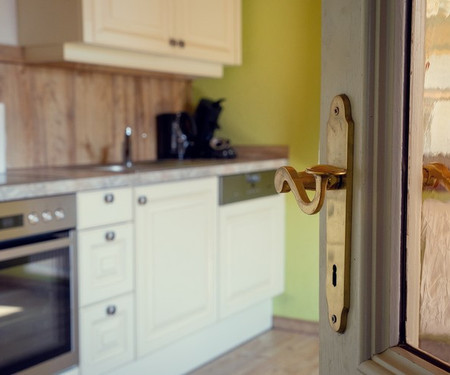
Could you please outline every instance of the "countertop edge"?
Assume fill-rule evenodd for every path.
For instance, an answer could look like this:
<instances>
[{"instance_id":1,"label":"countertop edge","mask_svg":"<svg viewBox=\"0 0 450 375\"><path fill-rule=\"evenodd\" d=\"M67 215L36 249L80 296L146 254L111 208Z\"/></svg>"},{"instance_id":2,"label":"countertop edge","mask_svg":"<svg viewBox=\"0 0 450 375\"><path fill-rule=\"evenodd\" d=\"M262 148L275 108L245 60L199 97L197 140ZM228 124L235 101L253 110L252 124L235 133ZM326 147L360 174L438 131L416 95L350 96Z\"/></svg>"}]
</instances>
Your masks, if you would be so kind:
<instances>
[{"instance_id":1,"label":"countertop edge","mask_svg":"<svg viewBox=\"0 0 450 375\"><path fill-rule=\"evenodd\" d=\"M217 164L153 170L148 171L144 170L134 173L116 173L112 174L98 173L93 173L89 176L77 177L71 177L69 172L67 176L55 176L43 181L39 180L34 181L32 175L26 183L20 183L0 186L0 201L7 201L53 195L68 194L89 190L114 188L131 186L136 186L199 178L230 175L234 174L260 171L274 169L287 164L287 158L273 158L275 159L255 160L238 160L231 163L222 163L218 160Z\"/></svg>"}]
</instances>

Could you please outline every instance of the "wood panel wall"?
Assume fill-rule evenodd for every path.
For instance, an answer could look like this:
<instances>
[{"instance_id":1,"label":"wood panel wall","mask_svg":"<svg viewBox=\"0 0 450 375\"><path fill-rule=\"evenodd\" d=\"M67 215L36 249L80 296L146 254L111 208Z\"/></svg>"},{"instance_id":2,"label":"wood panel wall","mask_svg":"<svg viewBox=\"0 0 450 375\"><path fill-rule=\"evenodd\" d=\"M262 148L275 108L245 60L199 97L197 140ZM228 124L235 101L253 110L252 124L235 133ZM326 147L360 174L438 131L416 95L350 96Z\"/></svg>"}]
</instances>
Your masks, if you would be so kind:
<instances>
[{"instance_id":1,"label":"wood panel wall","mask_svg":"<svg viewBox=\"0 0 450 375\"><path fill-rule=\"evenodd\" d=\"M132 142L133 146L132 153L134 160L156 160L156 123L155 116L159 113L186 110L190 104L191 82L187 77L167 76L130 73L71 67L25 65L19 62L0 62L0 102L5 102L6 112L7 154L7 168L13 168L120 162L122 158L122 146L124 130L128 124L133 128Z\"/></svg>"}]
</instances>

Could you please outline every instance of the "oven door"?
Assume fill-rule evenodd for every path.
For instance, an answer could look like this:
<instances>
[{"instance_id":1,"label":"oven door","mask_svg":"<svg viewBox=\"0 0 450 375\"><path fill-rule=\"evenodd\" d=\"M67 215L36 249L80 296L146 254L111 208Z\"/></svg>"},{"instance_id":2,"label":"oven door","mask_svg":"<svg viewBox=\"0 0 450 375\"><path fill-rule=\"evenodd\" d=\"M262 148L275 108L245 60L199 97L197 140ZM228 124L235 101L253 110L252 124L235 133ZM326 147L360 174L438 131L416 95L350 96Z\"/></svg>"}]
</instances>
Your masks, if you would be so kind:
<instances>
[{"instance_id":1,"label":"oven door","mask_svg":"<svg viewBox=\"0 0 450 375\"><path fill-rule=\"evenodd\" d=\"M52 374L78 363L77 340L77 313L74 233L69 231L31 237L17 241L0 242L0 374L18 373L25 374Z\"/></svg>"}]
</instances>

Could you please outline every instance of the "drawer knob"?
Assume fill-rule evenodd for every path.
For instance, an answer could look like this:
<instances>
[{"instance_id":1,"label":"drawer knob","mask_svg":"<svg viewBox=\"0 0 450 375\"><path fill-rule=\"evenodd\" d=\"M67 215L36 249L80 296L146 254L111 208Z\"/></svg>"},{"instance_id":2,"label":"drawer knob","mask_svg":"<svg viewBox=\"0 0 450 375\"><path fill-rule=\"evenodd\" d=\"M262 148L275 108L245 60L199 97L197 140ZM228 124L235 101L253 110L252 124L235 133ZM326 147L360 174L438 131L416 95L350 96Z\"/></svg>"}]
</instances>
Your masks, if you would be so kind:
<instances>
[{"instance_id":1,"label":"drawer knob","mask_svg":"<svg viewBox=\"0 0 450 375\"><path fill-rule=\"evenodd\" d=\"M105 193L104 199L105 203L113 203L114 201L114 194L110 193L106 194Z\"/></svg>"},{"instance_id":2,"label":"drawer knob","mask_svg":"<svg viewBox=\"0 0 450 375\"><path fill-rule=\"evenodd\" d=\"M114 305L109 305L108 307L107 305L106 311L107 315L115 315L115 314L117 310L116 306Z\"/></svg>"},{"instance_id":3,"label":"drawer knob","mask_svg":"<svg viewBox=\"0 0 450 375\"><path fill-rule=\"evenodd\" d=\"M105 239L108 241L113 241L115 238L115 232L113 231L107 231L105 235Z\"/></svg>"},{"instance_id":4,"label":"drawer knob","mask_svg":"<svg viewBox=\"0 0 450 375\"><path fill-rule=\"evenodd\" d=\"M141 205L145 205L147 202L147 197L145 196L139 196L138 199L138 204Z\"/></svg>"},{"instance_id":5,"label":"drawer knob","mask_svg":"<svg viewBox=\"0 0 450 375\"><path fill-rule=\"evenodd\" d=\"M178 42L178 46L181 48L184 48L185 46L185 41L180 39Z\"/></svg>"},{"instance_id":6,"label":"drawer knob","mask_svg":"<svg viewBox=\"0 0 450 375\"><path fill-rule=\"evenodd\" d=\"M172 38L170 38L169 41L169 45L174 47L177 46L178 43L176 39Z\"/></svg>"}]
</instances>

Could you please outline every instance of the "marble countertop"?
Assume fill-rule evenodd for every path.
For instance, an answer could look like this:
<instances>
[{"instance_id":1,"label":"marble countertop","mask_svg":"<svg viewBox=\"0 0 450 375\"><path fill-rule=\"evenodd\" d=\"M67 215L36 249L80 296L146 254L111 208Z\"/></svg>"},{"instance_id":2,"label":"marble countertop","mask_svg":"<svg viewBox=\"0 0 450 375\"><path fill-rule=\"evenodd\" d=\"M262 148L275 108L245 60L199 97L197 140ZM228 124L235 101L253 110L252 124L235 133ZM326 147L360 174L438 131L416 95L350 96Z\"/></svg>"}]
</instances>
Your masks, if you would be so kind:
<instances>
[{"instance_id":1,"label":"marble countertop","mask_svg":"<svg viewBox=\"0 0 450 375\"><path fill-rule=\"evenodd\" d=\"M229 160L223 159L200 159L179 161L175 160L140 162L127 171L115 172L101 166L76 166L23 169L11 169L4 174L0 174L0 201L4 201L43 196L72 193L85 190L129 186L135 186L211 176L218 176L274 169L287 164L288 150L286 146L242 146L237 148L238 158Z\"/></svg>"}]
</instances>

